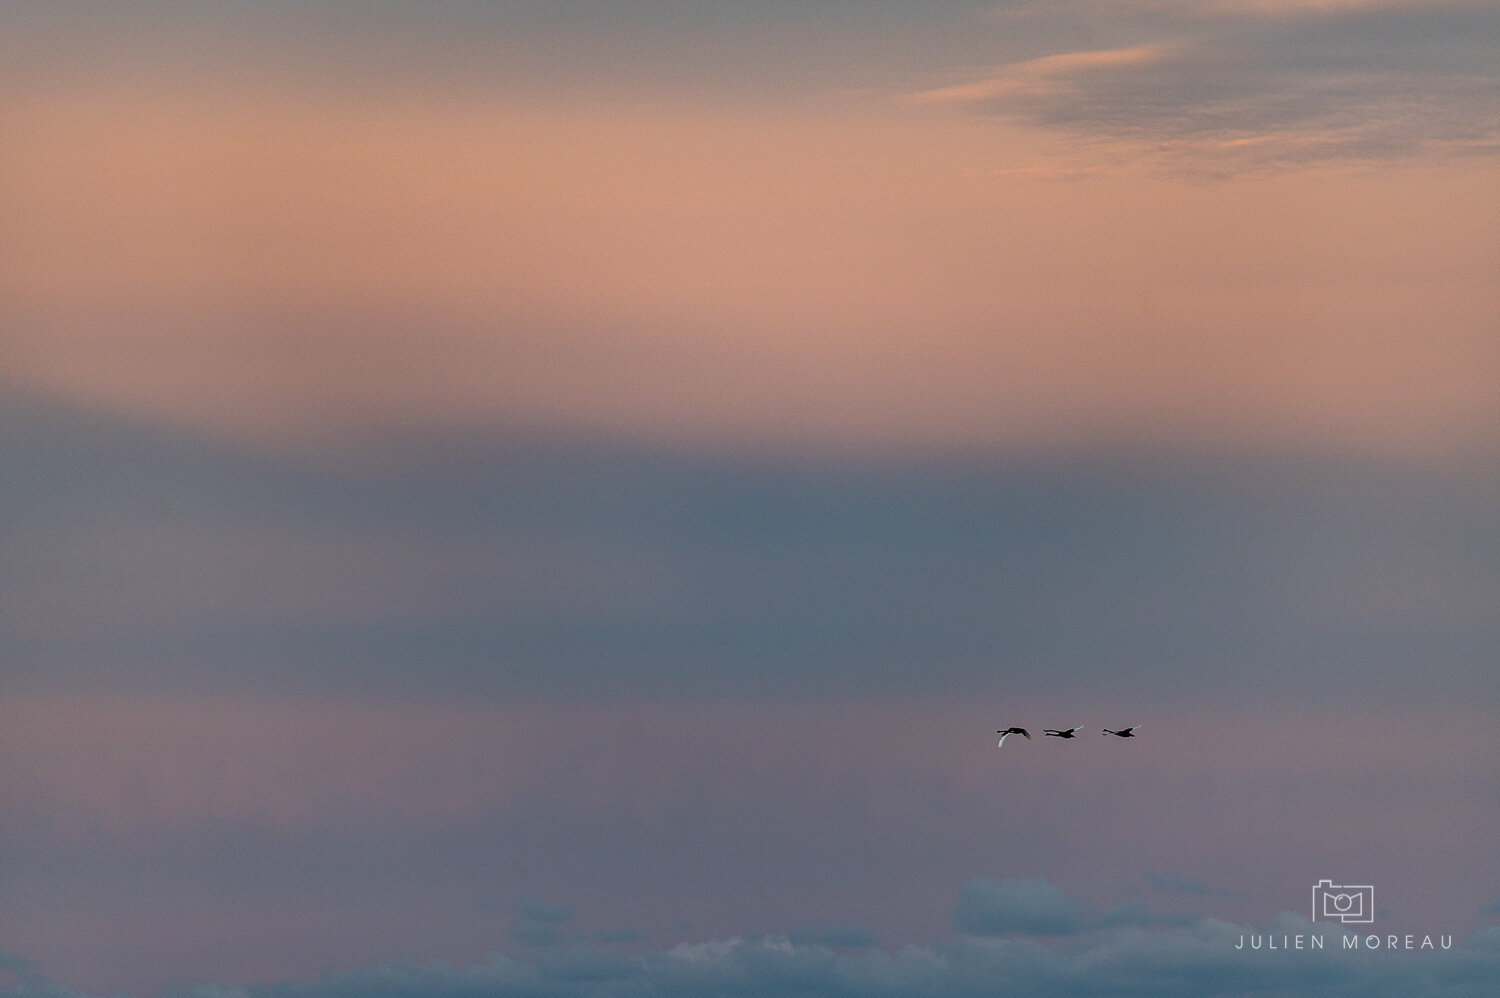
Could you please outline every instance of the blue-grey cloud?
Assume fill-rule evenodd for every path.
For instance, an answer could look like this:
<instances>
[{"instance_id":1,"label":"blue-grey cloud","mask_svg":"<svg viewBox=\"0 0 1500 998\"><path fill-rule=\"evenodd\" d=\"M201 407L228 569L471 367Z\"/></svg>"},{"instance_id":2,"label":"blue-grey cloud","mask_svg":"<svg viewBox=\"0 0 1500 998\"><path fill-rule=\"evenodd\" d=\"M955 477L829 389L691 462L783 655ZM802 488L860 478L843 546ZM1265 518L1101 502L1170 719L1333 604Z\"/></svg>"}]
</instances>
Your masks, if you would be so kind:
<instances>
[{"instance_id":1,"label":"blue-grey cloud","mask_svg":"<svg viewBox=\"0 0 1500 998\"><path fill-rule=\"evenodd\" d=\"M866 929L851 926L831 925L830 926L810 927L788 931L787 937L791 943L801 946L819 946L827 948L865 948L877 945L877 940L874 934Z\"/></svg>"},{"instance_id":2,"label":"blue-grey cloud","mask_svg":"<svg viewBox=\"0 0 1500 998\"><path fill-rule=\"evenodd\" d=\"M22 958L0 951L0 969L17 973L30 973L34 970L31 962Z\"/></svg>"},{"instance_id":3,"label":"blue-grey cloud","mask_svg":"<svg viewBox=\"0 0 1500 998\"><path fill-rule=\"evenodd\" d=\"M928 98L965 101L985 110L1088 138L1129 143L1186 168L1228 172L1336 159L1385 160L1432 154L1463 155L1500 153L1500 70L1493 55L1500 40L1500 10L1469 0L1333 4L1279 0L1185 4L1077 2L1023 2L1004 5L996 16L1034 33L1042 23L1072 26L1072 41L1004 65L987 76L928 93Z\"/></svg>"},{"instance_id":4,"label":"blue-grey cloud","mask_svg":"<svg viewBox=\"0 0 1500 998\"><path fill-rule=\"evenodd\" d=\"M1066 935L1080 931L1084 924L1082 909L1077 900L1045 879L977 879L963 884L954 914L955 923L964 932L972 935L987 936L1021 933L1053 936Z\"/></svg>"},{"instance_id":5,"label":"blue-grey cloud","mask_svg":"<svg viewBox=\"0 0 1500 998\"><path fill-rule=\"evenodd\" d=\"M555 924L522 918L514 921L506 927L506 935L514 941L534 946L558 946L568 938Z\"/></svg>"},{"instance_id":6,"label":"blue-grey cloud","mask_svg":"<svg viewBox=\"0 0 1500 998\"><path fill-rule=\"evenodd\" d=\"M645 942L647 938L644 933L636 929L628 927L621 927L612 929L601 930L593 933L589 936L590 940L597 943L612 944L621 944Z\"/></svg>"},{"instance_id":7,"label":"blue-grey cloud","mask_svg":"<svg viewBox=\"0 0 1500 998\"><path fill-rule=\"evenodd\" d=\"M515 941L534 946L552 947L562 944L570 937L560 928L573 919L573 910L570 905L543 901L535 899L523 899L518 906L520 917L511 922L506 929L507 936Z\"/></svg>"},{"instance_id":8,"label":"blue-grey cloud","mask_svg":"<svg viewBox=\"0 0 1500 998\"><path fill-rule=\"evenodd\" d=\"M571 920L573 916L573 910L570 905L559 903L554 903L533 899L525 899L518 905L522 917L533 921L551 924L562 924Z\"/></svg>"},{"instance_id":9,"label":"blue-grey cloud","mask_svg":"<svg viewBox=\"0 0 1500 998\"><path fill-rule=\"evenodd\" d=\"M634 996L670 998L708 994L743 996L860 996L965 998L971 995L1131 995L1256 998L1294 994L1308 998L1478 998L1491 996L1500 967L1499 929L1454 942L1449 950L1344 951L1342 929L1284 913L1264 926L1242 926L1212 920L1161 930L1122 929L1094 934L1070 946L1046 946L1022 939L967 937L929 946L906 946L891 952L871 947L841 952L779 936L691 943L631 956L612 950L574 945L526 959L498 955L475 965L423 964L373 965L312 980L249 986L206 984L180 989L175 998L464 998L548 995L554 998ZM5 992L6 998L84 998L80 993L37 978ZM1274 935L1278 949L1264 946Z\"/></svg>"},{"instance_id":10,"label":"blue-grey cloud","mask_svg":"<svg viewBox=\"0 0 1500 998\"><path fill-rule=\"evenodd\" d=\"M1107 929L1115 929L1127 927L1148 927L1158 922L1145 902L1137 900L1122 903L1104 913L1099 920L1099 927Z\"/></svg>"},{"instance_id":11,"label":"blue-grey cloud","mask_svg":"<svg viewBox=\"0 0 1500 998\"><path fill-rule=\"evenodd\" d=\"M1224 888L1214 887L1199 879L1174 874L1150 872L1142 876L1147 884L1157 891L1168 894L1204 897L1211 896L1238 897L1238 892Z\"/></svg>"},{"instance_id":12,"label":"blue-grey cloud","mask_svg":"<svg viewBox=\"0 0 1500 998\"><path fill-rule=\"evenodd\" d=\"M1487 701L1497 694L1500 495L1486 470L1106 456L1035 462L978 455L955 460L812 465L679 454L615 442L508 436L394 441L363 463L296 463L42 403L7 404L0 456L14 473L0 483L1 679L13 688L62 684L103 688L394 691L450 696L868 692L982 690L1211 695L1254 689L1257 696Z\"/></svg>"}]
</instances>

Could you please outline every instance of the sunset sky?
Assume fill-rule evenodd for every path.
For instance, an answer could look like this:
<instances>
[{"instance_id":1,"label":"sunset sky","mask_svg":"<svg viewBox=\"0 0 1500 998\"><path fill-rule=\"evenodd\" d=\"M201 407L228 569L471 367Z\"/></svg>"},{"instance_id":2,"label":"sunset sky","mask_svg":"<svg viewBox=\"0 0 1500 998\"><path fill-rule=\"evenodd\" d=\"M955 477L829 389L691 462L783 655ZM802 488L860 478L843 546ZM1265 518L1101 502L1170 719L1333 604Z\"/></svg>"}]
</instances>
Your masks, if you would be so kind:
<instances>
[{"instance_id":1,"label":"sunset sky","mask_svg":"<svg viewBox=\"0 0 1500 998\"><path fill-rule=\"evenodd\" d=\"M1500 10L1479 0L930 0L163 3L0 5L0 997L260 998L499 995L1492 994L1500 982L1500 76ZM1450 951L1338 952L1336 923L1310 922L1313 883L1373 884L1376 934L1451 935ZM1240 951L1240 937L1326 933L1326 953ZM993 740L1014 723L1037 738Z\"/></svg>"}]
</instances>

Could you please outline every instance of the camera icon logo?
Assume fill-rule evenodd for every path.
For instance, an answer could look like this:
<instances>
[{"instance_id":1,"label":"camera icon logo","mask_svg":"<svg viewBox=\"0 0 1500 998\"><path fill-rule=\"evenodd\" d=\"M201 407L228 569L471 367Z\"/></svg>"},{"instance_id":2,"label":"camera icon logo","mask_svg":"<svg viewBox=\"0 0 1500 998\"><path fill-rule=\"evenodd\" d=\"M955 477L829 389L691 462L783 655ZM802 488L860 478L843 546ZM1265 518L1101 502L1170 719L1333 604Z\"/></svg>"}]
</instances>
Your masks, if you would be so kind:
<instances>
[{"instance_id":1,"label":"camera icon logo","mask_svg":"<svg viewBox=\"0 0 1500 998\"><path fill-rule=\"evenodd\" d=\"M1334 885L1330 880L1323 879L1313 887L1313 920L1339 921L1346 924L1358 924L1373 923L1373 886Z\"/></svg>"}]
</instances>

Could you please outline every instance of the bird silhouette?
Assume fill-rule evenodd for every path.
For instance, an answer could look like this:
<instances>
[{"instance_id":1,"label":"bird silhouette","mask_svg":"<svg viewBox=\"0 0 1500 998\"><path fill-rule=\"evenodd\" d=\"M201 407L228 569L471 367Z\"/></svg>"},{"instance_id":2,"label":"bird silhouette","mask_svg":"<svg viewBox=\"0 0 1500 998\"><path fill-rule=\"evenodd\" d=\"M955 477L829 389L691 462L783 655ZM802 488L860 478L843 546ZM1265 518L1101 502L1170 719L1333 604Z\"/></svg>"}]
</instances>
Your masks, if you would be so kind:
<instances>
[{"instance_id":1,"label":"bird silhouette","mask_svg":"<svg viewBox=\"0 0 1500 998\"><path fill-rule=\"evenodd\" d=\"M1002 746L1006 738L1013 734L1020 734L1028 740L1032 737L1025 728L1017 727L1012 727L1002 730L996 730L1000 737L997 747Z\"/></svg>"},{"instance_id":2,"label":"bird silhouette","mask_svg":"<svg viewBox=\"0 0 1500 998\"><path fill-rule=\"evenodd\" d=\"M1134 737L1135 728L1141 725L1135 725L1118 730L1102 729L1101 734L1115 735L1119 737L1126 738Z\"/></svg>"},{"instance_id":3,"label":"bird silhouette","mask_svg":"<svg viewBox=\"0 0 1500 998\"><path fill-rule=\"evenodd\" d=\"M1077 726L1067 729L1044 729L1044 735L1065 738L1074 738L1077 731L1081 729L1081 726Z\"/></svg>"}]
</instances>

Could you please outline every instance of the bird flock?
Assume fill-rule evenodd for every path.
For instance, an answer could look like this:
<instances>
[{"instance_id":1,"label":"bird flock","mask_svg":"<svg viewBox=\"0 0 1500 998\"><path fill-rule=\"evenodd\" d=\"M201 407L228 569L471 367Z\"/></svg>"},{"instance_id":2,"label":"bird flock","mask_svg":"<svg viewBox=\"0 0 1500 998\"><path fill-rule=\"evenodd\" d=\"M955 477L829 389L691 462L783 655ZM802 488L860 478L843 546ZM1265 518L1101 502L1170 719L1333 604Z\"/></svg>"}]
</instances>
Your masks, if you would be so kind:
<instances>
[{"instance_id":1,"label":"bird flock","mask_svg":"<svg viewBox=\"0 0 1500 998\"><path fill-rule=\"evenodd\" d=\"M1030 733L1026 728L1018 727L1012 727L1005 729L998 729L996 733L1000 735L998 746L1003 747L1005 739L1011 735L1018 734L1029 740L1033 739ZM1081 726L1076 726L1066 729L1044 729L1044 735L1068 739L1075 737ZM1122 738L1128 738L1135 737L1135 730L1141 725L1135 725L1116 730L1112 729L1102 729L1101 735L1112 735Z\"/></svg>"}]
</instances>

